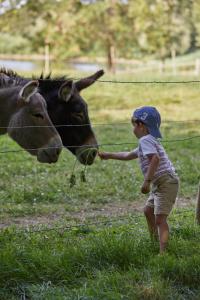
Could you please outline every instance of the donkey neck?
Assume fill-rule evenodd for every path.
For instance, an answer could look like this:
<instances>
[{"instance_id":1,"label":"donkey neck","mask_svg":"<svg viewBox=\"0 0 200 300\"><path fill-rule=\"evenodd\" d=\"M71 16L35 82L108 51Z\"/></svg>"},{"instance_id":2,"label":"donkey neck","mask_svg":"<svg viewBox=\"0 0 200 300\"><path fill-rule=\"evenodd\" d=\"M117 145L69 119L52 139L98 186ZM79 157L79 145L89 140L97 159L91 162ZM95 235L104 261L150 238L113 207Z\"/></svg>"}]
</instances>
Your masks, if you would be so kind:
<instances>
[{"instance_id":1,"label":"donkey neck","mask_svg":"<svg viewBox=\"0 0 200 300\"><path fill-rule=\"evenodd\" d=\"M7 128L10 120L12 116L19 108L18 103L17 105L18 95L21 88L22 87L18 86L16 87L9 87L1 88L0 91L0 134L3 134L7 132Z\"/></svg>"}]
</instances>

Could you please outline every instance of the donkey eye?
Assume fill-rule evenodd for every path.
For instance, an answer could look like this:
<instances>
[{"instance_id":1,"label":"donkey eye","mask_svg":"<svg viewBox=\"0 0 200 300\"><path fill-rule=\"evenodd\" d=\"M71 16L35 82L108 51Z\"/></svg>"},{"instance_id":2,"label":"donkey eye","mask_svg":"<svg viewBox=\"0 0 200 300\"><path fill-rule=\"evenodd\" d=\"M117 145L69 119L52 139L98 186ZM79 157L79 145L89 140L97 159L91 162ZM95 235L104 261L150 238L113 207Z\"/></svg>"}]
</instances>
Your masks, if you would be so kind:
<instances>
[{"instance_id":1,"label":"donkey eye","mask_svg":"<svg viewBox=\"0 0 200 300\"><path fill-rule=\"evenodd\" d=\"M32 115L37 118L44 119L44 116L40 113L36 113Z\"/></svg>"},{"instance_id":2,"label":"donkey eye","mask_svg":"<svg viewBox=\"0 0 200 300\"><path fill-rule=\"evenodd\" d=\"M84 106L80 103L76 103L74 104L73 105L71 110L73 113L77 113L78 114L84 111Z\"/></svg>"},{"instance_id":3,"label":"donkey eye","mask_svg":"<svg viewBox=\"0 0 200 300\"><path fill-rule=\"evenodd\" d=\"M81 114L82 113L82 109L79 107L78 107L74 109L73 112L75 114Z\"/></svg>"},{"instance_id":4,"label":"donkey eye","mask_svg":"<svg viewBox=\"0 0 200 300\"><path fill-rule=\"evenodd\" d=\"M76 112L72 113L73 118L75 118L77 120L82 121L84 118L83 112Z\"/></svg>"},{"instance_id":5,"label":"donkey eye","mask_svg":"<svg viewBox=\"0 0 200 300\"><path fill-rule=\"evenodd\" d=\"M74 115L79 118L83 118L83 112L76 112Z\"/></svg>"}]
</instances>

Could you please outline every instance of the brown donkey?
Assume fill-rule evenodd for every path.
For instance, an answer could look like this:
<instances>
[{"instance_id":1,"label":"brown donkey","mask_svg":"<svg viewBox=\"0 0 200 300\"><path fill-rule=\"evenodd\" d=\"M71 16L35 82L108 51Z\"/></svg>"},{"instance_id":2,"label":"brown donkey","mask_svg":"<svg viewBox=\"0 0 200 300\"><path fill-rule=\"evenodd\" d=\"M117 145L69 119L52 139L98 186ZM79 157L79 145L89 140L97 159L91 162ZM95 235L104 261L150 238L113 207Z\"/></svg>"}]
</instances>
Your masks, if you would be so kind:
<instances>
[{"instance_id":1,"label":"brown donkey","mask_svg":"<svg viewBox=\"0 0 200 300\"><path fill-rule=\"evenodd\" d=\"M62 142L48 115L47 110L46 103L42 96L38 93L37 88L39 83L35 80L30 81L24 85L18 81L14 81L4 74L0 72L0 135L8 133L10 137L31 154L36 156L39 162L51 163L57 161L62 148Z\"/></svg>"},{"instance_id":2,"label":"brown donkey","mask_svg":"<svg viewBox=\"0 0 200 300\"><path fill-rule=\"evenodd\" d=\"M62 140L63 146L73 153L79 161L81 163L85 165L92 165L95 159L98 149L98 145L90 120L88 110L88 105L81 95L81 91L87 88L97 81L104 74L104 70L100 70L88 77L82 78L77 81L74 81L65 77L51 78L50 75L45 78L41 74L41 78L34 78L39 81L39 89L40 93L45 99L49 116L53 124L57 130ZM11 70L7 70L4 68L0 68L0 73L3 73L10 80L15 82L19 81L24 85L31 80L30 79L21 77L16 73Z\"/></svg>"}]
</instances>

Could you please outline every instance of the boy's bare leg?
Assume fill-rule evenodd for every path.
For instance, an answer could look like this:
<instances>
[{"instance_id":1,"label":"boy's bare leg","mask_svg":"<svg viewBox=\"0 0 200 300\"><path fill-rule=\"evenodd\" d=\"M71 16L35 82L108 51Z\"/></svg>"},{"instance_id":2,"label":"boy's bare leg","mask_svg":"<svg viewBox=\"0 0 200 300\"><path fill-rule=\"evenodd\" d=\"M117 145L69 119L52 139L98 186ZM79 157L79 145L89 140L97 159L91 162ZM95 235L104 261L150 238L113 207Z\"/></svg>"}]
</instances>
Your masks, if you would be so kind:
<instances>
[{"instance_id":1,"label":"boy's bare leg","mask_svg":"<svg viewBox=\"0 0 200 300\"><path fill-rule=\"evenodd\" d=\"M167 221L167 215L163 215L159 214L161 215L156 215L155 220L156 225L158 228L159 239L160 245L160 253L163 253L165 250L166 249L169 237L169 227Z\"/></svg>"},{"instance_id":2,"label":"boy's bare leg","mask_svg":"<svg viewBox=\"0 0 200 300\"><path fill-rule=\"evenodd\" d=\"M158 240L158 229L156 225L154 212L154 208L153 208L149 206L145 206L144 208L144 212L147 222L149 231L151 238Z\"/></svg>"}]
</instances>

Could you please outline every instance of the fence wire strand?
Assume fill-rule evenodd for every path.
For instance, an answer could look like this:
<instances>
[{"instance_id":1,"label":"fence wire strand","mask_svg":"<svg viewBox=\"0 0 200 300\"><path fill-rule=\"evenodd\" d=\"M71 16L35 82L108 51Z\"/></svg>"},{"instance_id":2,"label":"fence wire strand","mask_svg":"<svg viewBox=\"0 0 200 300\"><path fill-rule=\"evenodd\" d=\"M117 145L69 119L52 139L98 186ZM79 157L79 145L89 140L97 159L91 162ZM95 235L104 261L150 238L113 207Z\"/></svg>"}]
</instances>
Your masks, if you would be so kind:
<instances>
[{"instance_id":1,"label":"fence wire strand","mask_svg":"<svg viewBox=\"0 0 200 300\"><path fill-rule=\"evenodd\" d=\"M142 80L144 81L136 80L112 80L104 79L106 80L101 79L97 79L93 81L96 82L103 83L122 84L137 84L141 85L146 84L196 84L200 83L200 80L174 80L170 81L166 80ZM64 76L59 76L55 78L42 78L28 77L24 78L22 77L20 78L27 80L40 80L49 81L60 82L70 80L76 81L81 80L84 78L77 77L73 77L67 78Z\"/></svg>"},{"instance_id":2,"label":"fence wire strand","mask_svg":"<svg viewBox=\"0 0 200 300\"><path fill-rule=\"evenodd\" d=\"M97 82L106 83L123 84L187 84L196 83L200 83L200 80L193 80L177 81L159 81L155 80L151 81L129 81L113 80L103 80L99 79L95 81Z\"/></svg>"},{"instance_id":3,"label":"fence wire strand","mask_svg":"<svg viewBox=\"0 0 200 300\"><path fill-rule=\"evenodd\" d=\"M116 123L97 123L89 124L91 123L81 124L66 124L50 125L37 126L37 125L32 126L28 125L24 126L10 126L9 125L9 129L15 129L34 128L51 128L70 127L84 127L91 126L89 127L111 126L130 125L131 127L131 123L129 122L118 122ZM193 123L200 123L200 119L196 119L192 120L191 119L189 120L164 120L163 119L162 124L174 123L179 124L186 123L184 124ZM1 126L0 129L7 129L8 127L8 126Z\"/></svg>"},{"instance_id":4,"label":"fence wire strand","mask_svg":"<svg viewBox=\"0 0 200 300\"><path fill-rule=\"evenodd\" d=\"M134 146L139 144L136 142L124 142L122 143L104 143L93 145L88 144L84 145L76 146L78 145L66 145L61 147L64 148L70 148L68 149L75 148L82 148L84 149L86 147L90 148L93 146L97 147L112 146L132 145ZM18 149L14 149L10 150L6 149L4 150L0 150L0 154L12 153L16 153L20 152L29 151L43 150L52 149L56 149L59 147L43 147L41 148L36 148ZM162 143L173 143L187 141L194 139L199 139L200 137L200 135L195 135L197 136L193 136L179 139L169 140L162 140Z\"/></svg>"}]
</instances>

